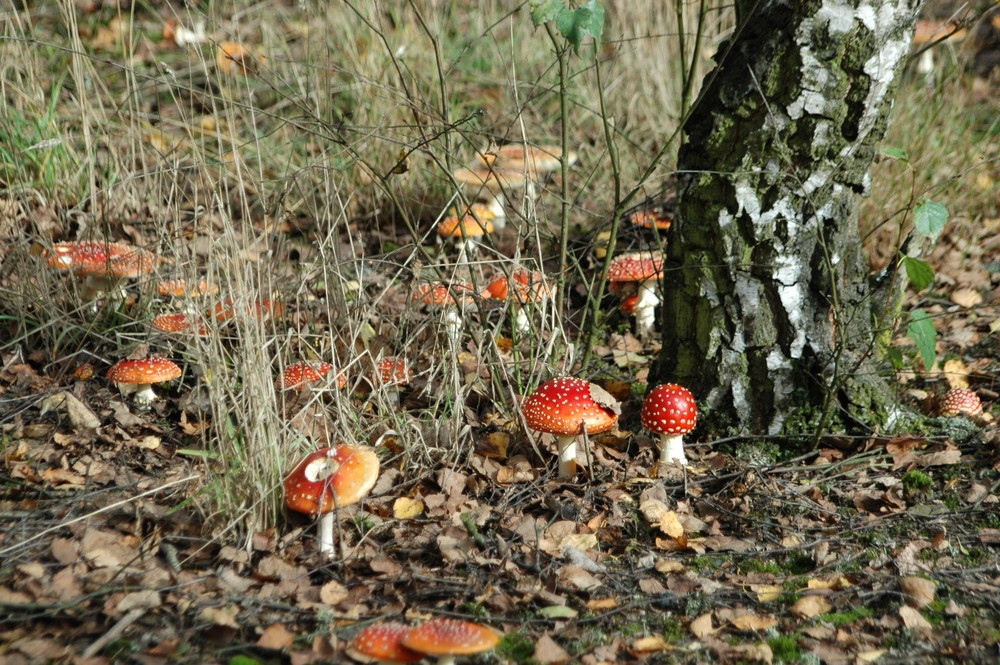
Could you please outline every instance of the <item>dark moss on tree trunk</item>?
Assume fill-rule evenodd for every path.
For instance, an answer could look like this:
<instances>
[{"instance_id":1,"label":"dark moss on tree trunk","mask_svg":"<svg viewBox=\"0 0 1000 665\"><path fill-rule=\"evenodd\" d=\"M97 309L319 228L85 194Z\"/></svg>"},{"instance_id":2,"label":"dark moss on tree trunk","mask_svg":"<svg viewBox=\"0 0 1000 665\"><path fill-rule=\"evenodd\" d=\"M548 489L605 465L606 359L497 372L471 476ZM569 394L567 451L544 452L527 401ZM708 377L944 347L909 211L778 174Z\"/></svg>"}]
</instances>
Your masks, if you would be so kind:
<instances>
[{"instance_id":1,"label":"dark moss on tree trunk","mask_svg":"<svg viewBox=\"0 0 1000 665\"><path fill-rule=\"evenodd\" d=\"M719 51L718 63L684 128L686 139L679 156L681 183L678 220L670 239L663 313L664 347L657 372L660 379L686 383L698 396L711 418L757 432L782 430L791 415L804 407L870 425L884 420L892 401L882 377L872 320L874 306L856 221L857 198L866 192L877 143L884 135L899 74L907 55L919 1L737 2L740 27Z\"/></svg>"}]
</instances>

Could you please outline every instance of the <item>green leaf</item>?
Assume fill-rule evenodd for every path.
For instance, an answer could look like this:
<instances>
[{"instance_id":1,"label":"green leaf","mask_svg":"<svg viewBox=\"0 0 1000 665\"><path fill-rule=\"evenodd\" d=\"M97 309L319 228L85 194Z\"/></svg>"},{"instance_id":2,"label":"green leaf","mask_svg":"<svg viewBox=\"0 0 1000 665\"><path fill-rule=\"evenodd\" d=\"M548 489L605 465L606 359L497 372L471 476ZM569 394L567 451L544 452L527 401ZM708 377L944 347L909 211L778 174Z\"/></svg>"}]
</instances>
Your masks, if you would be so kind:
<instances>
[{"instance_id":1,"label":"green leaf","mask_svg":"<svg viewBox=\"0 0 1000 665\"><path fill-rule=\"evenodd\" d=\"M929 263L920 259L908 256L904 256L902 260L906 271L907 276L914 288L918 291L928 287L934 281L934 271Z\"/></svg>"},{"instance_id":2,"label":"green leaf","mask_svg":"<svg viewBox=\"0 0 1000 665\"><path fill-rule=\"evenodd\" d=\"M556 19L556 26L565 37L576 52L586 37L591 37L599 43L603 32L604 18L604 8L595 0L589 0L573 10L565 9L560 11Z\"/></svg>"},{"instance_id":3,"label":"green leaf","mask_svg":"<svg viewBox=\"0 0 1000 665\"><path fill-rule=\"evenodd\" d=\"M565 3L560 0L531 0L530 5L530 14L533 25L537 27L549 21L556 19L562 11L567 11Z\"/></svg>"},{"instance_id":4,"label":"green leaf","mask_svg":"<svg viewBox=\"0 0 1000 665\"><path fill-rule=\"evenodd\" d=\"M573 618L579 615L577 611L569 607L560 605L558 606L548 606L538 610L538 614L543 617L551 619L564 619Z\"/></svg>"},{"instance_id":5,"label":"green leaf","mask_svg":"<svg viewBox=\"0 0 1000 665\"><path fill-rule=\"evenodd\" d=\"M879 149L879 152L887 158L909 162L909 156L906 150L899 148L892 148L887 147Z\"/></svg>"},{"instance_id":6,"label":"green leaf","mask_svg":"<svg viewBox=\"0 0 1000 665\"><path fill-rule=\"evenodd\" d=\"M936 359L936 345L937 333L931 317L924 311L918 309L910 312L910 322L907 328L907 334L915 343L924 363L925 371L933 366Z\"/></svg>"},{"instance_id":7,"label":"green leaf","mask_svg":"<svg viewBox=\"0 0 1000 665\"><path fill-rule=\"evenodd\" d=\"M944 228L949 216L947 208L942 204L931 201L925 198L922 203L915 208L914 213L914 218L915 228L918 233L932 241L935 241Z\"/></svg>"}]
</instances>

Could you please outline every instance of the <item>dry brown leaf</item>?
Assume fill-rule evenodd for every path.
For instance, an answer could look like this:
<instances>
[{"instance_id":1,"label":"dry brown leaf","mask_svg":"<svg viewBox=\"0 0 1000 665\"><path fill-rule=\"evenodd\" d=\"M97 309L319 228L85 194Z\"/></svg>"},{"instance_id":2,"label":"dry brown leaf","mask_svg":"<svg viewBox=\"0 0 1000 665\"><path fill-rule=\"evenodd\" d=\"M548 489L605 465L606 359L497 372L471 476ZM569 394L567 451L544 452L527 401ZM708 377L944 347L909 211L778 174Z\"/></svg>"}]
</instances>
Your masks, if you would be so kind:
<instances>
[{"instance_id":1,"label":"dry brown leaf","mask_svg":"<svg viewBox=\"0 0 1000 665\"><path fill-rule=\"evenodd\" d=\"M67 391L62 391L44 399L39 403L41 416L50 411L61 411L65 410L74 428L78 430L90 430L97 429L101 424L100 420L89 407L82 402L74 395Z\"/></svg>"},{"instance_id":2,"label":"dry brown leaf","mask_svg":"<svg viewBox=\"0 0 1000 665\"><path fill-rule=\"evenodd\" d=\"M237 617L239 613L239 607L235 606L221 607L215 607L207 606L202 608L200 615L201 620L221 626L237 629L241 627Z\"/></svg>"},{"instance_id":3,"label":"dry brown leaf","mask_svg":"<svg viewBox=\"0 0 1000 665\"><path fill-rule=\"evenodd\" d=\"M765 643L756 643L752 644L727 645L724 653L726 658L734 662L751 662L762 663L769 665L773 662L773 653L769 645Z\"/></svg>"},{"instance_id":4,"label":"dry brown leaf","mask_svg":"<svg viewBox=\"0 0 1000 665\"><path fill-rule=\"evenodd\" d=\"M712 613L708 612L694 619L689 625L689 629L695 637L702 639L712 634L717 631L712 624Z\"/></svg>"},{"instance_id":5,"label":"dry brown leaf","mask_svg":"<svg viewBox=\"0 0 1000 665\"><path fill-rule=\"evenodd\" d=\"M883 649L875 649L857 653L855 657L855 665L864 665L868 663L873 663L878 661L889 650Z\"/></svg>"},{"instance_id":6,"label":"dry brown leaf","mask_svg":"<svg viewBox=\"0 0 1000 665\"><path fill-rule=\"evenodd\" d=\"M841 576L837 576L830 579L826 579L812 578L807 581L807 588L812 590L819 589L826 589L841 590L853 587L851 582L845 577Z\"/></svg>"},{"instance_id":7,"label":"dry brown leaf","mask_svg":"<svg viewBox=\"0 0 1000 665\"><path fill-rule=\"evenodd\" d=\"M592 611L601 611L613 609L618 607L618 601L614 598L604 598L602 599L591 599L587 601L586 606L587 610Z\"/></svg>"},{"instance_id":8,"label":"dry brown leaf","mask_svg":"<svg viewBox=\"0 0 1000 665\"><path fill-rule=\"evenodd\" d=\"M802 597L794 603L790 609L792 613L800 618L807 619L829 612L832 608L831 603L824 597L816 595L808 595Z\"/></svg>"},{"instance_id":9,"label":"dry brown leaf","mask_svg":"<svg viewBox=\"0 0 1000 665\"><path fill-rule=\"evenodd\" d=\"M684 565L680 562L675 560L669 559L658 558L654 564L654 568L657 572L664 573L679 573L684 571Z\"/></svg>"},{"instance_id":10,"label":"dry brown leaf","mask_svg":"<svg viewBox=\"0 0 1000 665\"><path fill-rule=\"evenodd\" d=\"M672 538L679 539L684 533L684 529L680 522L677 514L674 510L669 510L660 516L658 526L663 533Z\"/></svg>"},{"instance_id":11,"label":"dry brown leaf","mask_svg":"<svg viewBox=\"0 0 1000 665\"><path fill-rule=\"evenodd\" d=\"M295 634L287 630L283 624L279 623L275 623L267 627L263 632L257 643L257 646L265 649L278 650L284 650L292 646L295 638Z\"/></svg>"},{"instance_id":12,"label":"dry brown leaf","mask_svg":"<svg viewBox=\"0 0 1000 665\"><path fill-rule=\"evenodd\" d=\"M968 376L969 372L968 368L961 358L953 358L948 360L944 363L943 370L945 378L948 383L950 388L969 388Z\"/></svg>"},{"instance_id":13,"label":"dry brown leaf","mask_svg":"<svg viewBox=\"0 0 1000 665\"><path fill-rule=\"evenodd\" d=\"M323 585L320 589L320 599L322 603L332 606L340 604L350 597L350 592L345 586L334 580L330 580Z\"/></svg>"},{"instance_id":14,"label":"dry brown leaf","mask_svg":"<svg viewBox=\"0 0 1000 665\"><path fill-rule=\"evenodd\" d=\"M665 651L673 649L672 645L668 643L661 636L649 636L636 639L628 649L634 654L641 653L645 654Z\"/></svg>"},{"instance_id":15,"label":"dry brown leaf","mask_svg":"<svg viewBox=\"0 0 1000 665\"><path fill-rule=\"evenodd\" d=\"M750 584L750 588L756 595L760 602L771 602L779 599L784 591L783 587L779 585L755 584Z\"/></svg>"},{"instance_id":16,"label":"dry brown leaf","mask_svg":"<svg viewBox=\"0 0 1000 665\"><path fill-rule=\"evenodd\" d=\"M557 576L559 585L583 591L597 588L601 586L602 582L579 566L573 565L568 565L559 569Z\"/></svg>"},{"instance_id":17,"label":"dry brown leaf","mask_svg":"<svg viewBox=\"0 0 1000 665\"><path fill-rule=\"evenodd\" d=\"M983 296L975 289L965 287L956 289L952 292L950 298L952 302L962 307L971 308L983 303Z\"/></svg>"},{"instance_id":18,"label":"dry brown leaf","mask_svg":"<svg viewBox=\"0 0 1000 665\"><path fill-rule=\"evenodd\" d=\"M536 643L534 654L534 660L543 665L562 665L571 661L571 656L546 633Z\"/></svg>"},{"instance_id":19,"label":"dry brown leaf","mask_svg":"<svg viewBox=\"0 0 1000 665\"><path fill-rule=\"evenodd\" d=\"M916 631L926 635L933 631L933 626L920 614L918 610L906 605L900 606L899 614L902 619L904 624L908 629Z\"/></svg>"},{"instance_id":20,"label":"dry brown leaf","mask_svg":"<svg viewBox=\"0 0 1000 665\"><path fill-rule=\"evenodd\" d=\"M925 578L913 576L900 578L899 583L907 604L912 607L919 609L933 602L936 594L936 582Z\"/></svg>"},{"instance_id":21,"label":"dry brown leaf","mask_svg":"<svg viewBox=\"0 0 1000 665\"><path fill-rule=\"evenodd\" d=\"M126 594L118 603L115 609L119 612L124 613L134 609L148 609L160 607L161 603L160 593L156 590L148 589L147 590L139 591Z\"/></svg>"},{"instance_id":22,"label":"dry brown leaf","mask_svg":"<svg viewBox=\"0 0 1000 665\"><path fill-rule=\"evenodd\" d=\"M773 616L769 615L761 616L753 614L747 614L733 618L729 624L738 630L753 631L760 631L770 629L778 624L778 620Z\"/></svg>"}]
</instances>

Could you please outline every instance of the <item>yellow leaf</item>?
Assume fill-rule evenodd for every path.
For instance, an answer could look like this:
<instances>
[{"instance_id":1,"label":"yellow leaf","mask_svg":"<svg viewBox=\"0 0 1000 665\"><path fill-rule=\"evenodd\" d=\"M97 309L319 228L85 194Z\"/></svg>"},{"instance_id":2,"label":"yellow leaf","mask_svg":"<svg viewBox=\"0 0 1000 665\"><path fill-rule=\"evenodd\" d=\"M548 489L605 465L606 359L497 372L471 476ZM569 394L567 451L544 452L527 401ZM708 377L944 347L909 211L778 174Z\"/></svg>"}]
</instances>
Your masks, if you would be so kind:
<instances>
[{"instance_id":1,"label":"yellow leaf","mask_svg":"<svg viewBox=\"0 0 1000 665\"><path fill-rule=\"evenodd\" d=\"M647 653L664 651L672 649L674 647L658 636L649 636L637 639L631 646L630 650L634 652L642 652Z\"/></svg>"},{"instance_id":2,"label":"yellow leaf","mask_svg":"<svg viewBox=\"0 0 1000 665\"><path fill-rule=\"evenodd\" d=\"M969 370L963 361L960 358L948 359L944 364L943 371L946 380L951 388L969 388L968 375Z\"/></svg>"},{"instance_id":3,"label":"yellow leaf","mask_svg":"<svg viewBox=\"0 0 1000 665\"><path fill-rule=\"evenodd\" d=\"M841 590L849 588L853 585L851 583L847 578L840 576L833 579L825 579L813 578L808 580L807 584L807 588L812 590L819 589L830 589Z\"/></svg>"},{"instance_id":4,"label":"yellow leaf","mask_svg":"<svg viewBox=\"0 0 1000 665\"><path fill-rule=\"evenodd\" d=\"M689 626L689 629L695 637L701 639L717 631L712 624L712 613L708 612L698 617L691 622Z\"/></svg>"},{"instance_id":5,"label":"yellow leaf","mask_svg":"<svg viewBox=\"0 0 1000 665\"><path fill-rule=\"evenodd\" d=\"M658 525L661 531L672 538L678 539L684 534L684 530L675 511L670 510L660 516L659 524Z\"/></svg>"},{"instance_id":6,"label":"yellow leaf","mask_svg":"<svg viewBox=\"0 0 1000 665\"><path fill-rule=\"evenodd\" d=\"M757 597L760 602L771 602L779 599L784 590L780 585L751 584L750 588L757 596Z\"/></svg>"},{"instance_id":7,"label":"yellow leaf","mask_svg":"<svg viewBox=\"0 0 1000 665\"><path fill-rule=\"evenodd\" d=\"M396 519L411 519L421 514L424 509L424 502L420 499L412 499L408 497L398 497L393 504L393 511Z\"/></svg>"},{"instance_id":8,"label":"yellow leaf","mask_svg":"<svg viewBox=\"0 0 1000 665\"><path fill-rule=\"evenodd\" d=\"M878 649L874 650L866 651L856 654L856 663L866 664L867 663L874 663L883 655L888 651L885 649Z\"/></svg>"},{"instance_id":9,"label":"yellow leaf","mask_svg":"<svg viewBox=\"0 0 1000 665\"><path fill-rule=\"evenodd\" d=\"M753 614L748 614L736 617L730 621L731 625L738 630L757 631L766 630L775 626L778 624L778 620L772 616L760 616Z\"/></svg>"}]
</instances>

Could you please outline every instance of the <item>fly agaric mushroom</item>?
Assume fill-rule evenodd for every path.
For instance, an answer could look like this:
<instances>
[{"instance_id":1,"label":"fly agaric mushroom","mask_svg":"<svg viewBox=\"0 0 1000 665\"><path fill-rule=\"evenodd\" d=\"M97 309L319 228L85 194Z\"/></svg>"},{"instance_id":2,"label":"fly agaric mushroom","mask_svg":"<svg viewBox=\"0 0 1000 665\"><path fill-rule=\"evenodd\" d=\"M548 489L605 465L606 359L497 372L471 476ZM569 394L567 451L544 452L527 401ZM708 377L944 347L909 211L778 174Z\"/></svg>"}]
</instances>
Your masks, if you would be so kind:
<instances>
[{"instance_id":1,"label":"fly agaric mushroom","mask_svg":"<svg viewBox=\"0 0 1000 665\"><path fill-rule=\"evenodd\" d=\"M697 406L695 398L689 390L677 384L663 384L653 389L647 397L641 410L641 424L647 429L660 435L660 464L670 464L674 459L686 467L687 461L683 447L683 435L691 431L697 423Z\"/></svg>"},{"instance_id":2,"label":"fly agaric mushroom","mask_svg":"<svg viewBox=\"0 0 1000 665\"><path fill-rule=\"evenodd\" d=\"M518 333L525 334L530 331L530 322L526 313L524 305L534 302L542 302L553 298L555 294L554 290L541 273L525 270L519 270L512 273L510 277L502 276L490 283L483 292L483 297L512 302L516 311L514 328Z\"/></svg>"},{"instance_id":3,"label":"fly agaric mushroom","mask_svg":"<svg viewBox=\"0 0 1000 665\"><path fill-rule=\"evenodd\" d=\"M443 317L447 335L452 344L457 345L461 334L462 318L458 312L462 305L474 302L475 292L470 284L460 282L451 285L447 285L439 283L419 285L414 293L413 299L431 305L443 308Z\"/></svg>"},{"instance_id":4,"label":"fly agaric mushroom","mask_svg":"<svg viewBox=\"0 0 1000 665\"><path fill-rule=\"evenodd\" d=\"M474 203L469 208L467 212L460 216L456 213L442 220L437 227L437 233L442 237L454 240L459 251L459 262L464 261L468 255L475 249L476 239L494 232L495 228L492 220L495 216L489 208L482 204Z\"/></svg>"},{"instance_id":5,"label":"fly agaric mushroom","mask_svg":"<svg viewBox=\"0 0 1000 665\"><path fill-rule=\"evenodd\" d=\"M369 448L346 445L338 445L313 452L301 461L286 478L284 485L287 506L294 511L320 517L320 553L330 556L334 550L334 513L337 509L360 501L374 486L379 472L379 461L377 455Z\"/></svg>"},{"instance_id":6,"label":"fly agaric mushroom","mask_svg":"<svg viewBox=\"0 0 1000 665\"><path fill-rule=\"evenodd\" d=\"M495 153L496 158L493 162L486 157L493 153L487 152L479 154L480 160L483 164L488 166L492 164L516 171L522 171L528 173L546 173L558 170L561 166L562 150L560 146L551 144L537 146L520 143L509 143L498 148ZM566 155L567 165L572 165L578 160L578 154L570 150Z\"/></svg>"},{"instance_id":7,"label":"fly agaric mushroom","mask_svg":"<svg viewBox=\"0 0 1000 665\"><path fill-rule=\"evenodd\" d=\"M628 215L627 220L634 225L643 228L649 229L666 230L672 226L672 219L660 206L655 208L638 210Z\"/></svg>"},{"instance_id":8,"label":"fly agaric mushroom","mask_svg":"<svg viewBox=\"0 0 1000 665\"><path fill-rule=\"evenodd\" d=\"M412 629L402 640L402 644L409 649L428 655L438 657L437 665L453 665L456 656L477 654L492 649L499 643L500 635L491 628L480 624L454 619L434 619Z\"/></svg>"},{"instance_id":9,"label":"fly agaric mushroom","mask_svg":"<svg viewBox=\"0 0 1000 665\"><path fill-rule=\"evenodd\" d=\"M980 399L976 393L971 390L964 388L955 388L948 391L943 397L940 408L940 415L943 417L955 417L962 414L973 416L978 415L982 413L982 404Z\"/></svg>"},{"instance_id":10,"label":"fly agaric mushroom","mask_svg":"<svg viewBox=\"0 0 1000 665\"><path fill-rule=\"evenodd\" d=\"M550 380L537 388L523 404L522 411L528 427L532 430L555 435L559 454L558 477L563 478L571 477L575 473L576 461L576 437L581 434L594 434L610 430L616 423L621 410L618 402L600 386L579 378L563 377Z\"/></svg>"},{"instance_id":11,"label":"fly agaric mushroom","mask_svg":"<svg viewBox=\"0 0 1000 665\"><path fill-rule=\"evenodd\" d=\"M133 401L140 407L145 407L152 403L157 397L152 388L152 384L169 381L179 377L181 373L181 368L171 361L163 358L155 357L149 357L145 359L120 361L109 369L107 373L107 378L118 386L123 395L134 392Z\"/></svg>"},{"instance_id":12,"label":"fly agaric mushroom","mask_svg":"<svg viewBox=\"0 0 1000 665\"><path fill-rule=\"evenodd\" d=\"M169 333L184 333L197 331L197 334L202 335L207 334L207 330L204 324L183 313L175 313L159 315L152 320L151 325L158 330Z\"/></svg>"},{"instance_id":13,"label":"fly agaric mushroom","mask_svg":"<svg viewBox=\"0 0 1000 665\"><path fill-rule=\"evenodd\" d=\"M477 198L484 200L493 214L496 228L503 229L506 212L504 206L504 195L507 190L526 190L527 198L534 199L535 193L533 178L534 174L506 168L476 167L456 169L452 174L456 182L460 183L473 192Z\"/></svg>"},{"instance_id":14,"label":"fly agaric mushroom","mask_svg":"<svg viewBox=\"0 0 1000 665\"><path fill-rule=\"evenodd\" d=\"M402 387L409 384L413 377L412 371L403 358L387 357L380 359L376 366L375 378L383 387L385 394L393 404L398 404Z\"/></svg>"},{"instance_id":15,"label":"fly agaric mushroom","mask_svg":"<svg viewBox=\"0 0 1000 665\"><path fill-rule=\"evenodd\" d=\"M173 279L160 282L157 286L157 293L162 296L171 297L198 297L218 293L219 290L217 286L211 284L206 280L200 280L196 285L190 285L185 279Z\"/></svg>"},{"instance_id":16,"label":"fly agaric mushroom","mask_svg":"<svg viewBox=\"0 0 1000 665\"><path fill-rule=\"evenodd\" d=\"M124 290L119 285L120 280L138 277L153 271L158 263L158 259L153 253L118 243L81 241L56 243L53 247L52 255L48 261L49 265L60 269L71 270L79 276L85 277L84 288L82 295L85 300L94 300L118 286L117 293L117 300L124 299Z\"/></svg>"},{"instance_id":17,"label":"fly agaric mushroom","mask_svg":"<svg viewBox=\"0 0 1000 665\"><path fill-rule=\"evenodd\" d=\"M333 365L326 362L310 363L302 361L288 366L277 383L281 389L303 389L320 380L333 369ZM341 375L337 379L338 387L345 388L347 380L345 376Z\"/></svg>"},{"instance_id":18,"label":"fly agaric mushroom","mask_svg":"<svg viewBox=\"0 0 1000 665\"><path fill-rule=\"evenodd\" d=\"M652 331L655 320L655 308L661 302L656 290L657 281L662 275L662 269L664 258L663 253L658 251L626 253L613 259L609 267L608 278L609 282L639 282L638 294L639 298L636 304L636 332L641 338Z\"/></svg>"},{"instance_id":19,"label":"fly agaric mushroom","mask_svg":"<svg viewBox=\"0 0 1000 665\"><path fill-rule=\"evenodd\" d=\"M265 320L271 317L280 317L284 312L284 307L281 303L268 299L252 302L245 306L241 306L234 303L233 299L227 299L215 306L212 314L219 323L224 323L240 315L250 319Z\"/></svg>"},{"instance_id":20,"label":"fly agaric mushroom","mask_svg":"<svg viewBox=\"0 0 1000 665\"><path fill-rule=\"evenodd\" d=\"M367 662L377 661L379 663L412 663L420 661L424 658L423 654L403 646L402 639L412 630L411 626L398 622L384 622L367 626L356 634L347 650L348 655L355 659Z\"/></svg>"}]
</instances>

